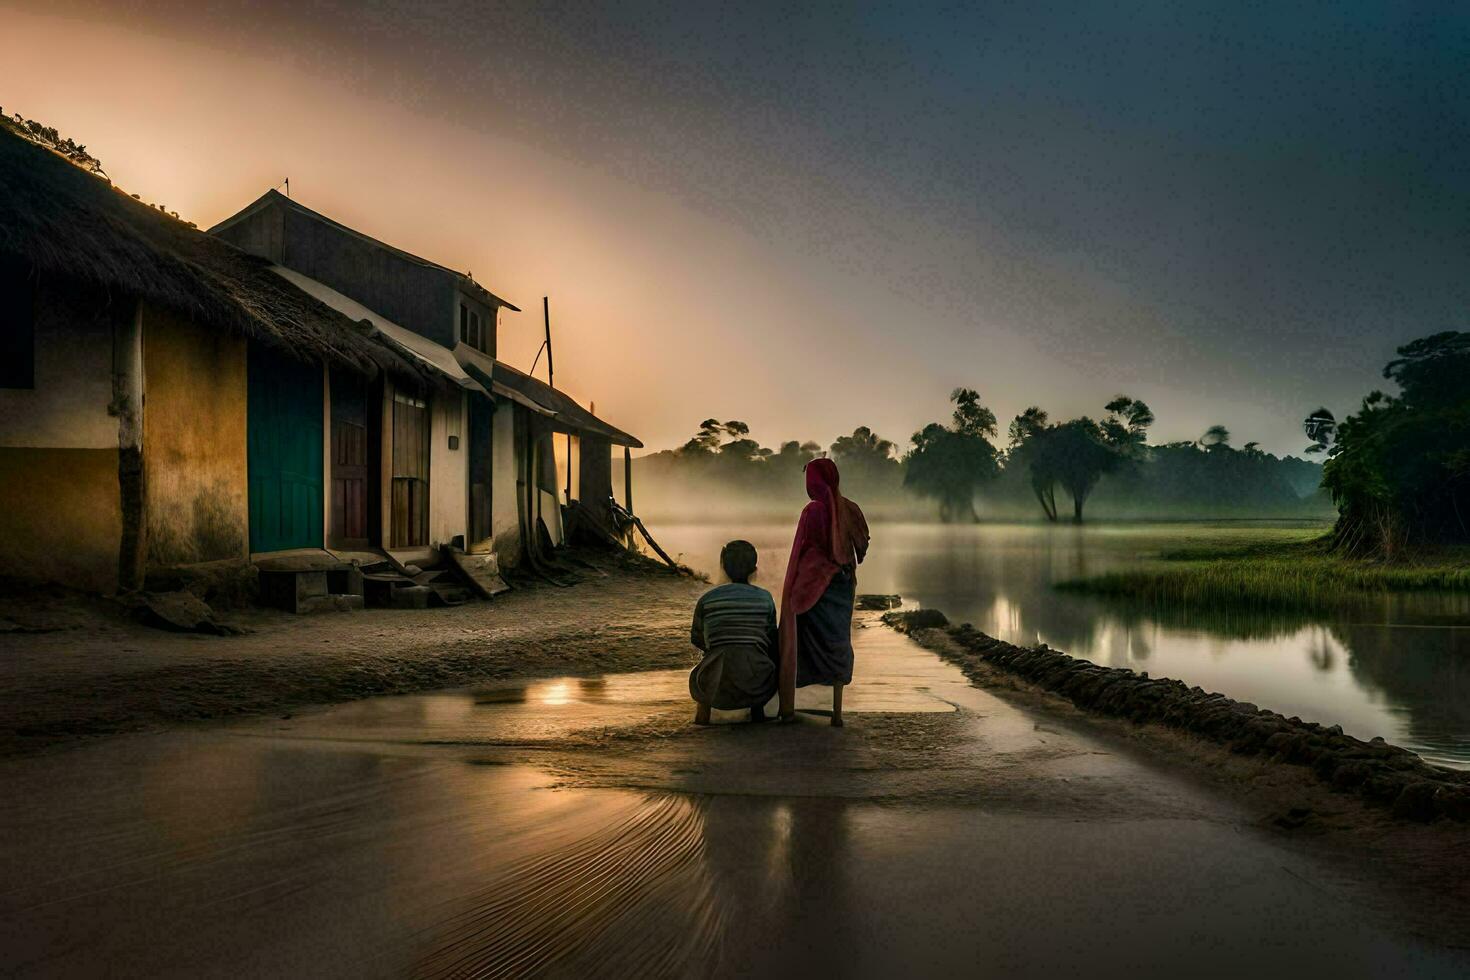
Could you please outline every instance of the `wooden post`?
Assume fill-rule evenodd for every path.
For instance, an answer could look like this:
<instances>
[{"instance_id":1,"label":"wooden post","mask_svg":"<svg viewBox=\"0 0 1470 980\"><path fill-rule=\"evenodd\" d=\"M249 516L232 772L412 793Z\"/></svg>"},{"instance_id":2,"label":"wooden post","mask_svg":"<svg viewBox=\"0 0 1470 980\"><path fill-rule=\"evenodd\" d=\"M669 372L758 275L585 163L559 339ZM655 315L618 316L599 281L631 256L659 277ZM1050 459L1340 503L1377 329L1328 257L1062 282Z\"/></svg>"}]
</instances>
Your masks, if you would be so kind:
<instances>
[{"instance_id":1,"label":"wooden post","mask_svg":"<svg viewBox=\"0 0 1470 980\"><path fill-rule=\"evenodd\" d=\"M543 314L545 334L544 346L546 350L548 363L548 386L554 388L554 368L551 333L549 318L549 297L543 295ZM565 502L570 505L571 499L572 477L572 435L569 430L566 435L566 471Z\"/></svg>"},{"instance_id":2,"label":"wooden post","mask_svg":"<svg viewBox=\"0 0 1470 980\"><path fill-rule=\"evenodd\" d=\"M143 454L143 368L142 357L143 305L140 299L130 311L118 318L113 327L112 401L108 411L118 419L118 470L122 524L118 558L118 591L135 591L143 586L146 548L144 459Z\"/></svg>"},{"instance_id":3,"label":"wooden post","mask_svg":"<svg viewBox=\"0 0 1470 980\"><path fill-rule=\"evenodd\" d=\"M625 475L625 498L624 505L626 509L630 514L634 513L633 507L631 465L631 452L629 447L625 446L623 448L624 455Z\"/></svg>"},{"instance_id":4,"label":"wooden post","mask_svg":"<svg viewBox=\"0 0 1470 980\"><path fill-rule=\"evenodd\" d=\"M554 387L554 373L549 316L549 297L543 296L543 312L545 332L545 344L548 362L548 386Z\"/></svg>"}]
</instances>

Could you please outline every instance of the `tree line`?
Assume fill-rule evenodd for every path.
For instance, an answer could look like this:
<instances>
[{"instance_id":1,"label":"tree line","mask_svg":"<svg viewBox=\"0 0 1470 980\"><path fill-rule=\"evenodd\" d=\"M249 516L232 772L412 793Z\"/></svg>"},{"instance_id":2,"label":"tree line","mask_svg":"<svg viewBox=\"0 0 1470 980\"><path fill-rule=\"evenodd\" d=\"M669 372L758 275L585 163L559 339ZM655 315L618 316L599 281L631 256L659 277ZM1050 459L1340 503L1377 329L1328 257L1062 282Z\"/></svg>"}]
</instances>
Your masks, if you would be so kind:
<instances>
[{"instance_id":1,"label":"tree line","mask_svg":"<svg viewBox=\"0 0 1470 980\"><path fill-rule=\"evenodd\" d=\"M800 469L824 452L839 464L845 491L858 500L913 509L916 501L928 501L943 522L978 521L977 502L990 511L1009 515L1038 514L1050 521L1081 521L1096 491L1115 509L1132 507L1191 516L1221 512L1245 515L1304 514L1320 481L1321 466L1295 457L1279 458L1261 451L1254 442L1236 449L1225 426L1211 426L1198 440L1151 446L1146 439L1156 416L1144 401L1121 394L1108 402L1099 418L1083 417L1056 421L1040 406L1031 406L1010 421L1005 445L998 445L999 421L974 388L956 388L951 394L951 416L920 428L903 448L863 425L823 449L817 442L790 440L771 450L751 438L748 423L707 418L681 447L643 458L645 478L699 488L694 495L712 499L719 493L732 493L736 502L764 495L793 496L801 491Z\"/></svg>"}]
</instances>

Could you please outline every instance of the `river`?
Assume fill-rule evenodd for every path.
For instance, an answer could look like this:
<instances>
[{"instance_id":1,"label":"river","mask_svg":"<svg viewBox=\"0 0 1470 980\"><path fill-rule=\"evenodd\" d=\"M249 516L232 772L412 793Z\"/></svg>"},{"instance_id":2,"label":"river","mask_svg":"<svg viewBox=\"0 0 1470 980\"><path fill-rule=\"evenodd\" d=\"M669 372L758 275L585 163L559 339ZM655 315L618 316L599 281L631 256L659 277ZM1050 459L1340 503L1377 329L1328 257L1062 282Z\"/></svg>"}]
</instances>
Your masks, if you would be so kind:
<instances>
[{"instance_id":1,"label":"river","mask_svg":"<svg viewBox=\"0 0 1470 980\"><path fill-rule=\"evenodd\" d=\"M1200 540L1258 540L1263 536L1301 537L1325 526L1311 523L1230 521L1091 525L991 524L952 526L933 524L876 524L869 558L859 573L859 591L897 594L1018 645L1040 643L1108 666L1127 667L1181 680L1302 719L1338 725L1362 739L1381 736L1440 764L1470 769L1470 602L1463 597L1388 600L1348 616L1248 615L1230 611L1166 610L1143 613L1106 600L1056 591L1055 582L1140 566L1165 550ZM717 578L719 547L733 536L749 539L760 552L759 582L778 594L793 525L653 524L652 529L665 550Z\"/></svg>"}]
</instances>

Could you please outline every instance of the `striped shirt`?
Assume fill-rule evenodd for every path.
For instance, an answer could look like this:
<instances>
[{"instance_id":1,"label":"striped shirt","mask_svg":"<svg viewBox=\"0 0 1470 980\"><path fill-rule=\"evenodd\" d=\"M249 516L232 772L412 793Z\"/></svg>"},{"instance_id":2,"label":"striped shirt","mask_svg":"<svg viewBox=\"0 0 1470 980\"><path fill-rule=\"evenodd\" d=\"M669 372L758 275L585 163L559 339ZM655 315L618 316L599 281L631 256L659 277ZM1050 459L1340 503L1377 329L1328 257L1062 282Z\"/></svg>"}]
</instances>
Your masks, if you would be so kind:
<instances>
[{"instance_id":1,"label":"striped shirt","mask_svg":"<svg viewBox=\"0 0 1470 980\"><path fill-rule=\"evenodd\" d=\"M691 632L691 642L707 653L720 646L735 645L751 646L770 656L775 654L777 626L775 605L770 593L763 589L746 583L728 583L712 589L700 598L695 608Z\"/></svg>"}]
</instances>

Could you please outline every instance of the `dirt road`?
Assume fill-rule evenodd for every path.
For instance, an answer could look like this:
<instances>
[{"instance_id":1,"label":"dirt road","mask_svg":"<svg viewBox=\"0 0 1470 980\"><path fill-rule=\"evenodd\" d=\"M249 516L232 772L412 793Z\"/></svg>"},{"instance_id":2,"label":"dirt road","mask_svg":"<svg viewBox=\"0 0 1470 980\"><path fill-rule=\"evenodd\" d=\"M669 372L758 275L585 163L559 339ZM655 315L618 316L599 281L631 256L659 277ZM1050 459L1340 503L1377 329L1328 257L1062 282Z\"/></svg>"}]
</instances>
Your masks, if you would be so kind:
<instances>
[{"instance_id":1,"label":"dirt road","mask_svg":"<svg viewBox=\"0 0 1470 980\"><path fill-rule=\"evenodd\" d=\"M380 609L299 617L263 609L230 613L226 621L245 632L234 637L171 633L144 626L105 601L76 596L34 601L24 593L0 599L0 755L25 753L82 737L135 731L244 714L282 713L306 705L335 703L364 697L443 688L500 678L673 667L693 662L688 640L689 615L702 583L660 570L630 570L607 558L589 554L601 567L582 570L578 586L566 590L547 585L513 591L488 602L417 611Z\"/></svg>"},{"instance_id":2,"label":"dirt road","mask_svg":"<svg viewBox=\"0 0 1470 980\"><path fill-rule=\"evenodd\" d=\"M799 725L692 727L683 670L479 684L467 690L361 701L336 708L114 739L77 749L0 761L0 938L8 972L23 976L188 976L987 975L1011 977L1466 976L1470 956L1437 937L1416 935L1416 922L1367 875L1259 826L1256 815L1078 725L973 688L957 670L884 628L858 631L858 671L843 730L807 714ZM820 706L821 691L802 692L806 706Z\"/></svg>"}]
</instances>

